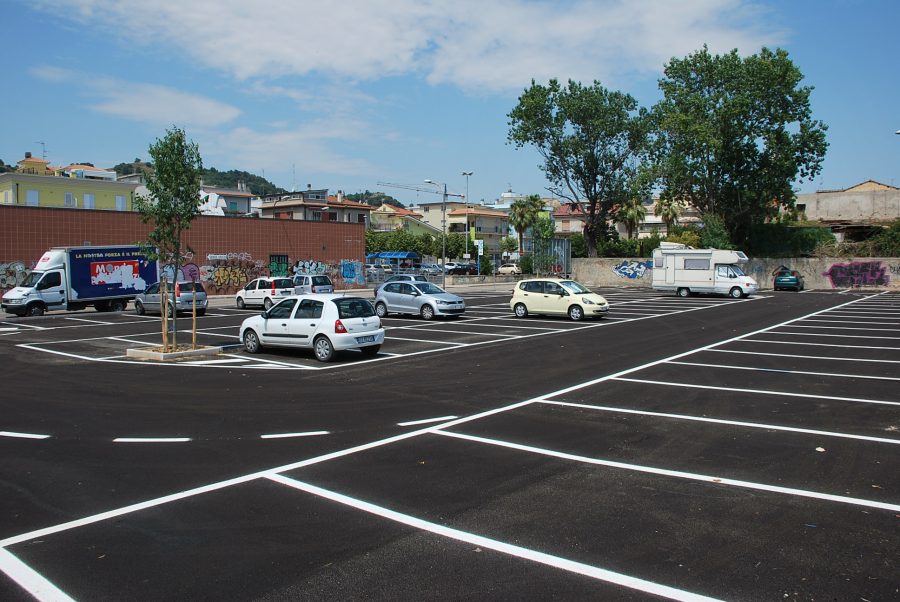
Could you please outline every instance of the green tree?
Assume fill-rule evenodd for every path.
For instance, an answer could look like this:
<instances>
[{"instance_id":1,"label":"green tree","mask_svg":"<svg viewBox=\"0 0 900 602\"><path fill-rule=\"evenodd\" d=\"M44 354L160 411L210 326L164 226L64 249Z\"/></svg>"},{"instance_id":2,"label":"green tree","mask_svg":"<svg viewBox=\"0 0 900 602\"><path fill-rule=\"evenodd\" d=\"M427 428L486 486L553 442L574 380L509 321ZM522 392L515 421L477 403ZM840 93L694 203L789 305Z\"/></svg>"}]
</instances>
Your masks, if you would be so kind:
<instances>
[{"instance_id":1,"label":"green tree","mask_svg":"<svg viewBox=\"0 0 900 602\"><path fill-rule=\"evenodd\" d=\"M503 237L499 242L499 249L502 255L510 254L513 252L518 251L519 246L518 239L513 236Z\"/></svg>"},{"instance_id":2,"label":"green tree","mask_svg":"<svg viewBox=\"0 0 900 602\"><path fill-rule=\"evenodd\" d=\"M619 206L614 216L616 223L621 223L625 226L628 240L634 238L635 232L646 217L646 209L643 203L638 198L632 198Z\"/></svg>"},{"instance_id":3,"label":"green tree","mask_svg":"<svg viewBox=\"0 0 900 602\"><path fill-rule=\"evenodd\" d=\"M534 242L534 266L538 273L545 273L550 271L550 267L556 260L555 255L550 253L550 246L555 234L555 230L553 221L548 215L539 215L532 226L532 234Z\"/></svg>"},{"instance_id":4,"label":"green tree","mask_svg":"<svg viewBox=\"0 0 900 602\"><path fill-rule=\"evenodd\" d=\"M518 104L510 114L508 141L518 147L533 145L543 160L542 169L551 185L550 192L584 211L586 215L584 230L589 256L597 256L597 242L606 230L607 219L613 206L633 196L644 197L653 178L647 177L650 121L647 111L630 95L606 89L597 80L590 87L570 80L565 88L555 79L550 79L548 86L533 84L520 96Z\"/></svg>"},{"instance_id":5,"label":"green tree","mask_svg":"<svg viewBox=\"0 0 900 602\"><path fill-rule=\"evenodd\" d=\"M508 219L510 224L518 234L518 250L521 255L524 252L523 241L525 231L534 224L543 208L543 201L539 195L529 195L527 198L514 201L511 205Z\"/></svg>"},{"instance_id":6,"label":"green tree","mask_svg":"<svg viewBox=\"0 0 900 602\"><path fill-rule=\"evenodd\" d=\"M658 82L664 97L654 108L660 134L657 149L663 197L686 201L705 214L716 214L724 220L733 242L744 245L752 225L776 217L782 208L793 209L795 202L794 183L798 180L811 180L820 172L827 146L825 137L827 125L811 118L810 87L800 85L803 76L784 50L762 49L760 53L742 59L735 50L723 55L713 55L705 48L682 59L674 58L665 66L663 78Z\"/></svg>"},{"instance_id":7,"label":"green tree","mask_svg":"<svg viewBox=\"0 0 900 602\"><path fill-rule=\"evenodd\" d=\"M666 233L671 232L673 224L677 224L677 221L684 209L683 204L675 199L661 197L657 201L654 208L654 212L655 216L663 220L666 226Z\"/></svg>"},{"instance_id":8,"label":"green tree","mask_svg":"<svg viewBox=\"0 0 900 602\"><path fill-rule=\"evenodd\" d=\"M150 196L136 196L135 204L142 223L154 225L145 240L138 243L148 258L165 266L171 266L177 282L185 247L182 243L183 232L190 228L192 220L199 214L199 206L202 200L199 193L202 162L198 146L187 139L184 130L174 127L148 148L156 167L155 173L151 175L146 184ZM177 312L172 312L173 327L172 344L177 351ZM163 340L167 340L163 331Z\"/></svg>"},{"instance_id":9,"label":"green tree","mask_svg":"<svg viewBox=\"0 0 900 602\"><path fill-rule=\"evenodd\" d=\"M352 201L377 207L386 204L401 208L404 208L404 204L393 197L382 192L371 192L367 190L364 192L347 194L346 198Z\"/></svg>"},{"instance_id":10,"label":"green tree","mask_svg":"<svg viewBox=\"0 0 900 602\"><path fill-rule=\"evenodd\" d=\"M703 227L700 232L701 245L705 248L728 249L735 249L731 241L728 230L722 219L718 215L710 213L703 215Z\"/></svg>"}]
</instances>

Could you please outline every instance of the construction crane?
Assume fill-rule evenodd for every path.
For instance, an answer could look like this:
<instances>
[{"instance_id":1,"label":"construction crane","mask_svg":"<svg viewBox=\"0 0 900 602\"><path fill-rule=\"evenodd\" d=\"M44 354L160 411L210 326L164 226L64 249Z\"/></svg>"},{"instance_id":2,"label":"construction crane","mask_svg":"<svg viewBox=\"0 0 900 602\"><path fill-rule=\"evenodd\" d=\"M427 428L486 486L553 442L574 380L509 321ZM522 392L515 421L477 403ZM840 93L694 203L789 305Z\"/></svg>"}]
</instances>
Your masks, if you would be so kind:
<instances>
[{"instance_id":1,"label":"construction crane","mask_svg":"<svg viewBox=\"0 0 900 602\"><path fill-rule=\"evenodd\" d=\"M465 198L465 195L448 192L446 183L440 184L431 180L425 180L426 183L439 187L443 189L425 188L414 186L401 184L382 182L378 182L378 186L384 186L394 188L398 188L433 194L437 194L442 195L442 255L441 259L442 281L442 287L445 287L446 281L446 237L447 233L446 218L446 209L447 199L449 196L461 198Z\"/></svg>"}]
</instances>

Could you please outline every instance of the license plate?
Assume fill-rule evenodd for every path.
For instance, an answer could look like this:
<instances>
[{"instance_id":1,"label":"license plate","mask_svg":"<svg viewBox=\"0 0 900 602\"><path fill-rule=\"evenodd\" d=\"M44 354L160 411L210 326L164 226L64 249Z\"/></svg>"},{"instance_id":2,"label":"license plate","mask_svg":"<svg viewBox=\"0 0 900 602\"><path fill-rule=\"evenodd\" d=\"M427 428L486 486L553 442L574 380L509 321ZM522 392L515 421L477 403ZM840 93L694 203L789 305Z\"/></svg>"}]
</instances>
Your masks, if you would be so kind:
<instances>
[{"instance_id":1,"label":"license plate","mask_svg":"<svg viewBox=\"0 0 900 602\"><path fill-rule=\"evenodd\" d=\"M357 337L356 339L357 343L370 343L375 341L375 336L364 336L362 337Z\"/></svg>"}]
</instances>

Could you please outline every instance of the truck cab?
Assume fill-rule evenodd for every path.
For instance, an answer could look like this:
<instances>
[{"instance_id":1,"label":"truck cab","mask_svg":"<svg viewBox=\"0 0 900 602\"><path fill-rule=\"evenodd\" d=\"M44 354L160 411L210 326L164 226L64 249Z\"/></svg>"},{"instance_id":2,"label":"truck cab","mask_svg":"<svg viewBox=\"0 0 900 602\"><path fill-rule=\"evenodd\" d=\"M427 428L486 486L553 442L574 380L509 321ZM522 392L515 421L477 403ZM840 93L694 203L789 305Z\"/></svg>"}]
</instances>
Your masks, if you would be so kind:
<instances>
[{"instance_id":1,"label":"truck cab","mask_svg":"<svg viewBox=\"0 0 900 602\"><path fill-rule=\"evenodd\" d=\"M46 311L57 309L68 309L67 294L68 287L65 269L61 259L53 257L46 259L47 253L39 263L40 269L31 272L23 283L4 294L2 300L2 309L7 312L19 316L41 316Z\"/></svg>"}]
</instances>

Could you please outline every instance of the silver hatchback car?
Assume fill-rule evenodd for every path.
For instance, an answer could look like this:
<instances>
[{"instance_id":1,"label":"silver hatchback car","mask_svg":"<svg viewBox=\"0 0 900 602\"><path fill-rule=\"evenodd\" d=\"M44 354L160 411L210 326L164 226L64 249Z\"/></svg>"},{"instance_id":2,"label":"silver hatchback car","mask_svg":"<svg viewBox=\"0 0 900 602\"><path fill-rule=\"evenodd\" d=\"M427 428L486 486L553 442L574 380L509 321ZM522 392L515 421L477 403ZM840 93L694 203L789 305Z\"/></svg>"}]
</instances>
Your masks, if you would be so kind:
<instances>
[{"instance_id":1,"label":"silver hatchback car","mask_svg":"<svg viewBox=\"0 0 900 602\"><path fill-rule=\"evenodd\" d=\"M384 317L391 313L397 313L419 315L422 319L430 320L437 316L461 316L465 310L465 303L462 298L446 291L440 287L429 282L405 282L399 281L387 283L378 290L375 302L375 312L380 317Z\"/></svg>"},{"instance_id":2,"label":"silver hatchback car","mask_svg":"<svg viewBox=\"0 0 900 602\"><path fill-rule=\"evenodd\" d=\"M177 282L173 293L170 285L168 312L171 317L173 309L180 313L193 311L194 297L196 297L196 309L198 317L205 315L207 306L207 294L200 282ZM143 315L148 312L153 313L161 313L162 296L160 290L160 283L154 283L143 292L137 295L134 302L136 314Z\"/></svg>"}]
</instances>

